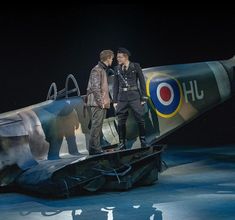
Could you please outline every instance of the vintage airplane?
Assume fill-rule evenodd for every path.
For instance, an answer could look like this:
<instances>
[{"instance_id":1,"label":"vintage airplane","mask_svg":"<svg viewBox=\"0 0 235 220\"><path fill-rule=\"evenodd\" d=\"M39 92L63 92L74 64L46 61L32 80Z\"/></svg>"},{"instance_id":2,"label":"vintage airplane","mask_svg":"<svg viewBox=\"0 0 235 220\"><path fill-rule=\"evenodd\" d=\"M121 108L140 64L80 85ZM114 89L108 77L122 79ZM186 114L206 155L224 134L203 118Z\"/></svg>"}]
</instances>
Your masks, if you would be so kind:
<instances>
[{"instance_id":1,"label":"vintage airplane","mask_svg":"<svg viewBox=\"0 0 235 220\"><path fill-rule=\"evenodd\" d=\"M231 97L235 90L235 57L228 60L164 66L148 68L143 70L146 81L146 89L149 99L145 106L145 114L147 141L151 147L140 148L136 124L131 112L127 122L127 145L129 149L124 151L112 151L119 141L118 137L115 113L112 107L108 112L107 117L104 121L102 130L101 145L108 152L101 155L89 156L87 150L87 144L89 139L90 119L89 109L84 103L85 96L81 96L77 82L73 75L69 75L66 80L65 89L58 91L55 83L52 84L48 92L47 101L18 110L5 113L0 115L0 191L8 190L12 191L21 190L49 196L64 196L75 195L88 191L92 192L102 189L127 189L133 186L150 184L156 181L161 167L161 152L164 147L157 144L159 140L192 120L204 112L220 104ZM109 79L110 90L112 95L112 75ZM72 80L75 89L69 89L69 84Z\"/></svg>"}]
</instances>

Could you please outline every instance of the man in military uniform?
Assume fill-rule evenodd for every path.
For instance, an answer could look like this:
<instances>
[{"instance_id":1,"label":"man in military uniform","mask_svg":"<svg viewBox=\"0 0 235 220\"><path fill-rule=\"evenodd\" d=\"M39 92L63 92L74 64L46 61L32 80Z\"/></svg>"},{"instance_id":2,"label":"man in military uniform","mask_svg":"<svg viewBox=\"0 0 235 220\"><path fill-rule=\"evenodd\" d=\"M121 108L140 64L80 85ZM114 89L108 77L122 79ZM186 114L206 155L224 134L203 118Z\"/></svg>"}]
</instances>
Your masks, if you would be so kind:
<instances>
[{"instance_id":1,"label":"man in military uniform","mask_svg":"<svg viewBox=\"0 0 235 220\"><path fill-rule=\"evenodd\" d=\"M107 109L110 108L109 87L108 88L107 73L108 67L112 65L112 62L114 57L114 53L110 50L103 50L100 54L100 60L98 64L91 70L90 76L87 89L87 106L90 106L91 110L91 125L89 145L89 154L91 155L103 153L100 144L100 137L102 132L102 128L104 117L105 119Z\"/></svg>"},{"instance_id":2,"label":"man in military uniform","mask_svg":"<svg viewBox=\"0 0 235 220\"><path fill-rule=\"evenodd\" d=\"M142 70L139 64L129 61L130 53L127 49L123 48L119 48L117 53L117 57L118 65L115 69L115 73L113 87L113 100L114 106L116 110L116 114L118 118L118 124L119 142L120 140L119 149L126 149L125 143L126 139L126 122L128 115L128 109L131 109L138 124L139 132L139 136L141 144L141 148L146 146L145 133L145 122L143 117L144 115L144 105L147 99L146 94L146 86L145 81ZM139 87L137 86L139 81Z\"/></svg>"}]
</instances>

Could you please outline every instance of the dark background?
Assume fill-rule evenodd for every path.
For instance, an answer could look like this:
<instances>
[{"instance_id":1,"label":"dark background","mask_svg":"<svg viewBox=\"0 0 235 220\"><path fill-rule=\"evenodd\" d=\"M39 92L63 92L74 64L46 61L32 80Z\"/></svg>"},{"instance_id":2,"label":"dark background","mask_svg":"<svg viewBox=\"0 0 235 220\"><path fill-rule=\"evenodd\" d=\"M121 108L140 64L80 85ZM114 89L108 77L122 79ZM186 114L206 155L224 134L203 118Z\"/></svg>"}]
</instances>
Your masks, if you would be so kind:
<instances>
[{"instance_id":1,"label":"dark background","mask_svg":"<svg viewBox=\"0 0 235 220\"><path fill-rule=\"evenodd\" d=\"M37 7L29 9L16 7L1 8L0 23L1 32L0 39L0 86L1 98L0 113L19 108L44 101L49 87L52 82L56 82L60 90L64 88L65 78L68 73L79 72L76 76L83 95L86 88L90 69L97 63L99 52L103 49L116 49L121 46L127 47L133 54L132 59L140 63L143 68L147 67L172 64L227 59L232 57L235 53L235 11L227 6L227 10L177 10L158 7L157 5L140 5L128 4L124 5L104 4L84 4L79 6L62 8L48 7ZM234 143L235 137L234 131L235 127L234 123L235 99L233 98L226 102L163 140L168 143L207 144L211 145L220 144L229 144Z\"/></svg>"}]
</instances>

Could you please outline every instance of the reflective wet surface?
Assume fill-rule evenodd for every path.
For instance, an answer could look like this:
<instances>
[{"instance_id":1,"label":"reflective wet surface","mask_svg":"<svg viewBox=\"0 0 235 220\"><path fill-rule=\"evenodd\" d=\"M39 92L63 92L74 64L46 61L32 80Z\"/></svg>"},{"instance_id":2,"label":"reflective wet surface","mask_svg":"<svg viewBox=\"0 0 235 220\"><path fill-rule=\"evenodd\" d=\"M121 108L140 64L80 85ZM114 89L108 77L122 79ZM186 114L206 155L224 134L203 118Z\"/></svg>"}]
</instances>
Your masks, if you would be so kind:
<instances>
[{"instance_id":1,"label":"reflective wet surface","mask_svg":"<svg viewBox=\"0 0 235 220\"><path fill-rule=\"evenodd\" d=\"M147 219L154 220L158 219L171 220L191 220L211 219L215 220L220 219L235 219L235 146L203 147L185 147L169 146L163 154L163 158L168 168L163 171L159 176L159 181L152 186L136 188L129 191L119 192L102 192L98 194L76 197L60 200L53 200L13 193L0 194L0 219L9 220L19 220L50 219L62 220L93 219L106 219L110 220L127 219Z\"/></svg>"}]
</instances>

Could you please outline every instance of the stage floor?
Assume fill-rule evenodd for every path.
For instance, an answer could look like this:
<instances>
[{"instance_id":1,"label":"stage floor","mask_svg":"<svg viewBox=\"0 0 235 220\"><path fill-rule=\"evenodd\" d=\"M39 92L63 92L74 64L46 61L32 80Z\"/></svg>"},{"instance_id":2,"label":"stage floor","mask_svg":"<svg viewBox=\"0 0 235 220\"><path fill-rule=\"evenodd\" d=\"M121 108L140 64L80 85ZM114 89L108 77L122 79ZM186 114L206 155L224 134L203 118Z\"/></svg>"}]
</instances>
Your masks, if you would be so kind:
<instances>
[{"instance_id":1,"label":"stage floor","mask_svg":"<svg viewBox=\"0 0 235 220\"><path fill-rule=\"evenodd\" d=\"M147 219L154 220L206 220L211 219L216 220L221 219L225 220L235 219L235 145L233 146L203 147L190 147L186 146L182 147L172 146L168 147L163 154L163 159L169 167L159 175L159 181L152 186L136 188L129 191L121 192L104 192L94 195L75 197L61 200L51 200L39 198L13 193L0 194L0 220L37 220L41 219L54 220L93 220L105 220L138 219L143 220Z\"/></svg>"}]
</instances>

